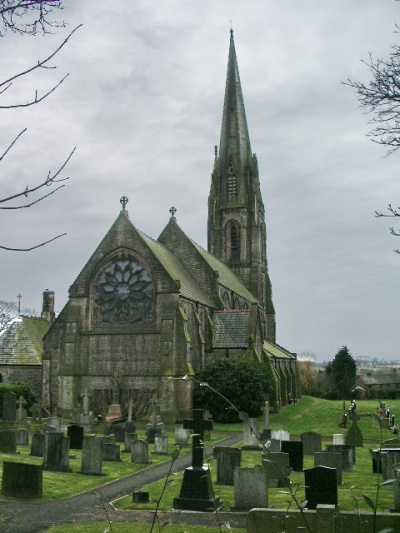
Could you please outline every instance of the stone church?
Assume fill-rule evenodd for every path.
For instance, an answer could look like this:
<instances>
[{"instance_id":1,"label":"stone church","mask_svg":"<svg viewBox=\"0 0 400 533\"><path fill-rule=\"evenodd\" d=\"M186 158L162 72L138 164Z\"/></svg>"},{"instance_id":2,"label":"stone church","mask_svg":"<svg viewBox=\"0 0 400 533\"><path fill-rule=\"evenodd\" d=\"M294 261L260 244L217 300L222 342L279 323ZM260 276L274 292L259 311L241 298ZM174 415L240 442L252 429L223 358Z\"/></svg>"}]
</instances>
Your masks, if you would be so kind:
<instances>
[{"instance_id":1,"label":"stone church","mask_svg":"<svg viewBox=\"0 0 400 533\"><path fill-rule=\"evenodd\" d=\"M171 217L158 239L151 238L138 229L128 214L126 196L121 199L122 208L112 226L69 289L69 300L44 337L43 370L43 402L46 407L68 414L80 404L83 393L89 392L93 412L104 412L110 403L119 402L123 408L132 397L136 416L144 412L154 394L158 397L163 417L173 419L190 413L193 381L179 378L189 375L197 376L207 363L217 357L228 357L239 354L256 359L268 365L274 377L275 388L269 401L278 408L287 403L290 395L297 396L296 356L275 343L275 314L267 262L265 213L260 188L257 160L251 148L232 30L231 32L220 145L216 147L208 205L208 251L189 238L178 224L175 207L170 209Z\"/></svg>"}]
</instances>

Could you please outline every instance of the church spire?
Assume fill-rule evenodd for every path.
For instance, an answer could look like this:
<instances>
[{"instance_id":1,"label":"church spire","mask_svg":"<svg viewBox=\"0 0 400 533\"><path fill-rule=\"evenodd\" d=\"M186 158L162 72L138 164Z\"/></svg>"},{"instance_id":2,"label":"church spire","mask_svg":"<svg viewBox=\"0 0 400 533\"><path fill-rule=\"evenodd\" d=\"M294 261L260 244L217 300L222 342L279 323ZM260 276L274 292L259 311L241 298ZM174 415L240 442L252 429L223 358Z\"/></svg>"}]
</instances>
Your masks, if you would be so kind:
<instances>
[{"instance_id":1,"label":"church spire","mask_svg":"<svg viewBox=\"0 0 400 533\"><path fill-rule=\"evenodd\" d=\"M251 153L251 148L240 78L232 28L230 31L230 41L228 62L225 93L220 144L219 157L222 166L224 167L233 162L243 171L245 168L248 157Z\"/></svg>"}]
</instances>

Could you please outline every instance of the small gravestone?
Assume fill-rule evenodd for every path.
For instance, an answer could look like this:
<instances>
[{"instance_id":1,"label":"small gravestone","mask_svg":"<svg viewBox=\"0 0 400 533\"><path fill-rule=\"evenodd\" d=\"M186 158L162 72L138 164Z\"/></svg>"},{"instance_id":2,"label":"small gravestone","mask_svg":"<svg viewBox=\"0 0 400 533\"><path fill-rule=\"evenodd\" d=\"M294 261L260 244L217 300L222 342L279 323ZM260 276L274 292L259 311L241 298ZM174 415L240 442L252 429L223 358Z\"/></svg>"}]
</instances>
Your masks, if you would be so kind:
<instances>
[{"instance_id":1,"label":"small gravestone","mask_svg":"<svg viewBox=\"0 0 400 533\"><path fill-rule=\"evenodd\" d=\"M349 429L346 435L345 440L345 444L357 447L363 447L363 437L361 431L358 426L356 418L355 419L354 417L352 426Z\"/></svg>"},{"instance_id":2,"label":"small gravestone","mask_svg":"<svg viewBox=\"0 0 400 533\"><path fill-rule=\"evenodd\" d=\"M156 435L161 435L164 430L164 425L161 420L160 414L159 413L160 409L160 405L158 399L154 397L151 401L152 409L152 413L150 417L150 421L146 428L146 441L150 444L154 444Z\"/></svg>"},{"instance_id":3,"label":"small gravestone","mask_svg":"<svg viewBox=\"0 0 400 533\"><path fill-rule=\"evenodd\" d=\"M61 419L60 417L56 415L52 415L52 416L48 418L47 425L49 427L53 427L57 433L61 432Z\"/></svg>"},{"instance_id":4,"label":"small gravestone","mask_svg":"<svg viewBox=\"0 0 400 533\"><path fill-rule=\"evenodd\" d=\"M158 455L169 455L168 450L168 436L166 435L155 435L155 439L154 443L155 447L153 452L151 453Z\"/></svg>"},{"instance_id":5,"label":"small gravestone","mask_svg":"<svg viewBox=\"0 0 400 533\"><path fill-rule=\"evenodd\" d=\"M241 413L241 417L243 421L243 444L242 449L247 450L260 450L259 426L259 422L257 418L252 418L248 417L247 413Z\"/></svg>"},{"instance_id":6,"label":"small gravestone","mask_svg":"<svg viewBox=\"0 0 400 533\"><path fill-rule=\"evenodd\" d=\"M125 441L125 434L126 430L124 425L115 425L113 429L115 436L115 441L119 443L124 443Z\"/></svg>"},{"instance_id":7,"label":"small gravestone","mask_svg":"<svg viewBox=\"0 0 400 533\"><path fill-rule=\"evenodd\" d=\"M148 453L148 443L143 440L138 440L133 442L131 448L131 463L145 464L149 464Z\"/></svg>"},{"instance_id":8,"label":"small gravestone","mask_svg":"<svg viewBox=\"0 0 400 533\"><path fill-rule=\"evenodd\" d=\"M212 450L217 463L217 484L228 485L234 485L234 473L235 469L241 466L241 462L242 452L240 448L217 446Z\"/></svg>"},{"instance_id":9,"label":"small gravestone","mask_svg":"<svg viewBox=\"0 0 400 533\"><path fill-rule=\"evenodd\" d=\"M185 469L179 496L174 498L173 503L174 508L183 510L212 512L219 508L221 504L219 498L215 496L213 489L210 470L208 466L204 466L204 431L212 430L213 425L211 420L204 420L204 411L201 409L193 409L193 420L184 420L184 428L193 430L192 439L192 466Z\"/></svg>"},{"instance_id":10,"label":"small gravestone","mask_svg":"<svg viewBox=\"0 0 400 533\"><path fill-rule=\"evenodd\" d=\"M307 509L316 509L317 505L324 504L337 505L338 503L336 477L336 473L335 469L323 466L320 466L304 470L305 482L305 497L307 501Z\"/></svg>"},{"instance_id":11,"label":"small gravestone","mask_svg":"<svg viewBox=\"0 0 400 533\"><path fill-rule=\"evenodd\" d=\"M82 448L82 454L81 473L89 475L102 475L102 442L101 438L94 435L85 435L83 439Z\"/></svg>"},{"instance_id":12,"label":"small gravestone","mask_svg":"<svg viewBox=\"0 0 400 533\"><path fill-rule=\"evenodd\" d=\"M30 455L32 456L43 457L44 449L44 447L45 435L41 433L33 433L31 443L31 450Z\"/></svg>"},{"instance_id":13,"label":"small gravestone","mask_svg":"<svg viewBox=\"0 0 400 533\"><path fill-rule=\"evenodd\" d=\"M343 445L326 445L326 451L340 452L342 457L342 472L351 472L355 463L355 447L351 446Z\"/></svg>"},{"instance_id":14,"label":"small gravestone","mask_svg":"<svg viewBox=\"0 0 400 533\"><path fill-rule=\"evenodd\" d=\"M271 433L271 439L273 439L281 441L290 441L290 435L289 431L281 429L277 430L272 430Z\"/></svg>"},{"instance_id":15,"label":"small gravestone","mask_svg":"<svg viewBox=\"0 0 400 533\"><path fill-rule=\"evenodd\" d=\"M125 434L130 433L135 433L136 431L136 427L133 421L133 400L134 399L130 398L128 404L128 417L125 423Z\"/></svg>"},{"instance_id":16,"label":"small gravestone","mask_svg":"<svg viewBox=\"0 0 400 533\"><path fill-rule=\"evenodd\" d=\"M300 441L281 441L281 451L289 454L289 465L294 471L299 472L303 471L303 443Z\"/></svg>"},{"instance_id":17,"label":"small gravestone","mask_svg":"<svg viewBox=\"0 0 400 533\"><path fill-rule=\"evenodd\" d=\"M84 433L84 427L77 424L70 424L67 428L67 434L70 439L70 449L78 450L82 449Z\"/></svg>"},{"instance_id":18,"label":"small gravestone","mask_svg":"<svg viewBox=\"0 0 400 533\"><path fill-rule=\"evenodd\" d=\"M267 478L268 487L281 488L290 486L290 477L291 469L289 465L289 456L287 453L279 452L273 452L263 455L262 462Z\"/></svg>"},{"instance_id":19,"label":"small gravestone","mask_svg":"<svg viewBox=\"0 0 400 533\"><path fill-rule=\"evenodd\" d=\"M116 444L110 443L103 443L102 446L102 455L103 461L117 462L121 461L120 454L120 446Z\"/></svg>"},{"instance_id":20,"label":"small gravestone","mask_svg":"<svg viewBox=\"0 0 400 533\"><path fill-rule=\"evenodd\" d=\"M400 484L397 480L393 482L393 483L394 506L389 510L392 512L400 513Z\"/></svg>"},{"instance_id":21,"label":"small gravestone","mask_svg":"<svg viewBox=\"0 0 400 533\"><path fill-rule=\"evenodd\" d=\"M17 429L16 431L15 429L16 435L16 440L17 446L28 446L29 444L29 434L27 430L25 429Z\"/></svg>"},{"instance_id":22,"label":"small gravestone","mask_svg":"<svg viewBox=\"0 0 400 533\"><path fill-rule=\"evenodd\" d=\"M137 433L125 433L124 449L123 452L126 453L131 453L131 449L133 442L134 442L138 440L138 436Z\"/></svg>"},{"instance_id":23,"label":"small gravestone","mask_svg":"<svg viewBox=\"0 0 400 533\"><path fill-rule=\"evenodd\" d=\"M400 463L400 452L388 452L382 451L380 455L381 470L383 479L384 482L390 479L394 479L398 480L399 473L398 470Z\"/></svg>"},{"instance_id":24,"label":"small gravestone","mask_svg":"<svg viewBox=\"0 0 400 533\"><path fill-rule=\"evenodd\" d=\"M42 467L39 465L23 463L17 463L4 461L3 465L2 488L2 493L4 496L22 499L28 499L41 498L43 494L43 482Z\"/></svg>"},{"instance_id":25,"label":"small gravestone","mask_svg":"<svg viewBox=\"0 0 400 533\"><path fill-rule=\"evenodd\" d=\"M344 445L345 443L344 439L344 435L342 434L334 434L333 437L333 445Z\"/></svg>"},{"instance_id":26,"label":"small gravestone","mask_svg":"<svg viewBox=\"0 0 400 533\"><path fill-rule=\"evenodd\" d=\"M17 395L10 391L6 391L4 394L3 403L3 413L2 417L4 422L16 422L17 418Z\"/></svg>"},{"instance_id":27,"label":"small gravestone","mask_svg":"<svg viewBox=\"0 0 400 533\"><path fill-rule=\"evenodd\" d=\"M316 452L320 452L322 449L322 438L320 434L316 432L305 432L300 435L300 438L303 443L303 455L312 455Z\"/></svg>"},{"instance_id":28,"label":"small gravestone","mask_svg":"<svg viewBox=\"0 0 400 533\"><path fill-rule=\"evenodd\" d=\"M280 452L281 450L281 441L277 439L271 439L267 441L266 442L264 445L264 449L267 445L269 452Z\"/></svg>"},{"instance_id":29,"label":"small gravestone","mask_svg":"<svg viewBox=\"0 0 400 533\"><path fill-rule=\"evenodd\" d=\"M323 451L325 452L314 452L314 466L325 466L336 470L336 474L337 486L342 485L342 456L341 452Z\"/></svg>"},{"instance_id":30,"label":"small gravestone","mask_svg":"<svg viewBox=\"0 0 400 533\"><path fill-rule=\"evenodd\" d=\"M254 508L262 508L268 506L268 493L267 480L264 468L260 464L252 468L236 468L234 474L234 510L248 510Z\"/></svg>"},{"instance_id":31,"label":"small gravestone","mask_svg":"<svg viewBox=\"0 0 400 533\"><path fill-rule=\"evenodd\" d=\"M58 433L57 429L56 427L52 425L46 424L42 429L42 433L45 435L49 433Z\"/></svg>"},{"instance_id":32,"label":"small gravestone","mask_svg":"<svg viewBox=\"0 0 400 533\"><path fill-rule=\"evenodd\" d=\"M175 430L175 445L179 447L189 447L190 445L190 430L176 425Z\"/></svg>"},{"instance_id":33,"label":"small gravestone","mask_svg":"<svg viewBox=\"0 0 400 533\"><path fill-rule=\"evenodd\" d=\"M69 438L62 433L48 433L45 437L45 441L43 459L43 470L62 471L68 472L72 470L69 467Z\"/></svg>"},{"instance_id":34,"label":"small gravestone","mask_svg":"<svg viewBox=\"0 0 400 533\"><path fill-rule=\"evenodd\" d=\"M32 423L34 423L41 422L42 418L42 404L40 403L34 403L30 408L30 410L32 414Z\"/></svg>"},{"instance_id":35,"label":"small gravestone","mask_svg":"<svg viewBox=\"0 0 400 533\"><path fill-rule=\"evenodd\" d=\"M17 420L18 426L23 427L27 426L27 411L24 406L28 404L27 403L23 396L20 396L19 400L18 401L18 407L16 416Z\"/></svg>"},{"instance_id":36,"label":"small gravestone","mask_svg":"<svg viewBox=\"0 0 400 533\"><path fill-rule=\"evenodd\" d=\"M113 403L109 407L106 417L106 421L110 422L115 421L122 419L122 412L121 407L119 403L119 391L120 389L119 376L117 372L113 376L112 380L113 390Z\"/></svg>"},{"instance_id":37,"label":"small gravestone","mask_svg":"<svg viewBox=\"0 0 400 533\"><path fill-rule=\"evenodd\" d=\"M17 452L16 430L0 430L0 453L9 453L13 454Z\"/></svg>"},{"instance_id":38,"label":"small gravestone","mask_svg":"<svg viewBox=\"0 0 400 533\"><path fill-rule=\"evenodd\" d=\"M90 429L92 420L92 416L90 414L90 401L91 395L89 391L85 390L81 396L82 402L82 412L80 415L79 422L80 420L80 425L88 429Z\"/></svg>"}]
</instances>

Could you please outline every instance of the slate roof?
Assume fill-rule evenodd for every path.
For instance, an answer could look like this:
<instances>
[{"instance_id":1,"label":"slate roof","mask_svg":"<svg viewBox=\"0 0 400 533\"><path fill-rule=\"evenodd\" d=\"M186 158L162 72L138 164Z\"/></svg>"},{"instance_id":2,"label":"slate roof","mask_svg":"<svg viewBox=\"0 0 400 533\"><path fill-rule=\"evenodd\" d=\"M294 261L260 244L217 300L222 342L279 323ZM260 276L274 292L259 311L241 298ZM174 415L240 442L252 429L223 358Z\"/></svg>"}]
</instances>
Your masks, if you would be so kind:
<instances>
[{"instance_id":1,"label":"slate roof","mask_svg":"<svg viewBox=\"0 0 400 533\"><path fill-rule=\"evenodd\" d=\"M199 285L177 257L163 245L142 232L137 230L143 239L174 281L179 281L180 285L180 294L185 297L193 301L201 303L212 308L215 307L209 297L200 289Z\"/></svg>"},{"instance_id":2,"label":"slate roof","mask_svg":"<svg viewBox=\"0 0 400 533\"><path fill-rule=\"evenodd\" d=\"M263 343L263 350L270 356L275 357L281 359L296 359L296 355L294 353L290 352L278 344L271 341L272 340L265 339Z\"/></svg>"},{"instance_id":3,"label":"slate roof","mask_svg":"<svg viewBox=\"0 0 400 533\"><path fill-rule=\"evenodd\" d=\"M227 310L225 311L215 311L212 315L213 327L214 325L212 343L213 348L247 348L249 344L250 328L250 310Z\"/></svg>"},{"instance_id":4,"label":"slate roof","mask_svg":"<svg viewBox=\"0 0 400 533\"><path fill-rule=\"evenodd\" d=\"M214 272L219 272L218 282L225 287L234 291L235 293L253 303L257 303L256 299L236 274L225 264L209 253L196 243L191 240L196 249Z\"/></svg>"},{"instance_id":5,"label":"slate roof","mask_svg":"<svg viewBox=\"0 0 400 533\"><path fill-rule=\"evenodd\" d=\"M400 384L400 374L396 373L371 373L370 375L366 374L360 374L356 377L358 377L367 385L385 385Z\"/></svg>"},{"instance_id":6,"label":"slate roof","mask_svg":"<svg viewBox=\"0 0 400 533\"><path fill-rule=\"evenodd\" d=\"M0 335L0 364L7 365L42 365L43 345L42 339L50 327L49 322L45 319L33 317L20 317L20 320L13 323Z\"/></svg>"}]
</instances>

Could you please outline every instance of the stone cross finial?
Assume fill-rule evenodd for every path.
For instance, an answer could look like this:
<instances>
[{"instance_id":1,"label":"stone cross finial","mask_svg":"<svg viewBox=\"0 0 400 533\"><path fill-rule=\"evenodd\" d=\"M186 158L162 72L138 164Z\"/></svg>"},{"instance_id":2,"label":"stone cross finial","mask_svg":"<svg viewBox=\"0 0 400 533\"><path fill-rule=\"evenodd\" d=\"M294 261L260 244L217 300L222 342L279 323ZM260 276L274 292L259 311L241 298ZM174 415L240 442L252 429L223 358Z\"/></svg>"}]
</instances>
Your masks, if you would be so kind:
<instances>
[{"instance_id":1,"label":"stone cross finial","mask_svg":"<svg viewBox=\"0 0 400 533\"><path fill-rule=\"evenodd\" d=\"M126 210L126 206L129 200L128 199L126 196L123 196L120 200L120 202L122 205L124 211Z\"/></svg>"},{"instance_id":2,"label":"stone cross finial","mask_svg":"<svg viewBox=\"0 0 400 533\"><path fill-rule=\"evenodd\" d=\"M193 432L192 439L192 467L203 467L204 455L204 430L208 430L212 429L213 425L212 421L204 420L204 410L200 409L193 409L193 419L189 420L184 420L183 427L186 429L192 429L194 433Z\"/></svg>"},{"instance_id":3,"label":"stone cross finial","mask_svg":"<svg viewBox=\"0 0 400 533\"><path fill-rule=\"evenodd\" d=\"M169 211L171 214L172 218L175 218L175 214L177 211L178 210L174 207L171 207Z\"/></svg>"}]
</instances>

